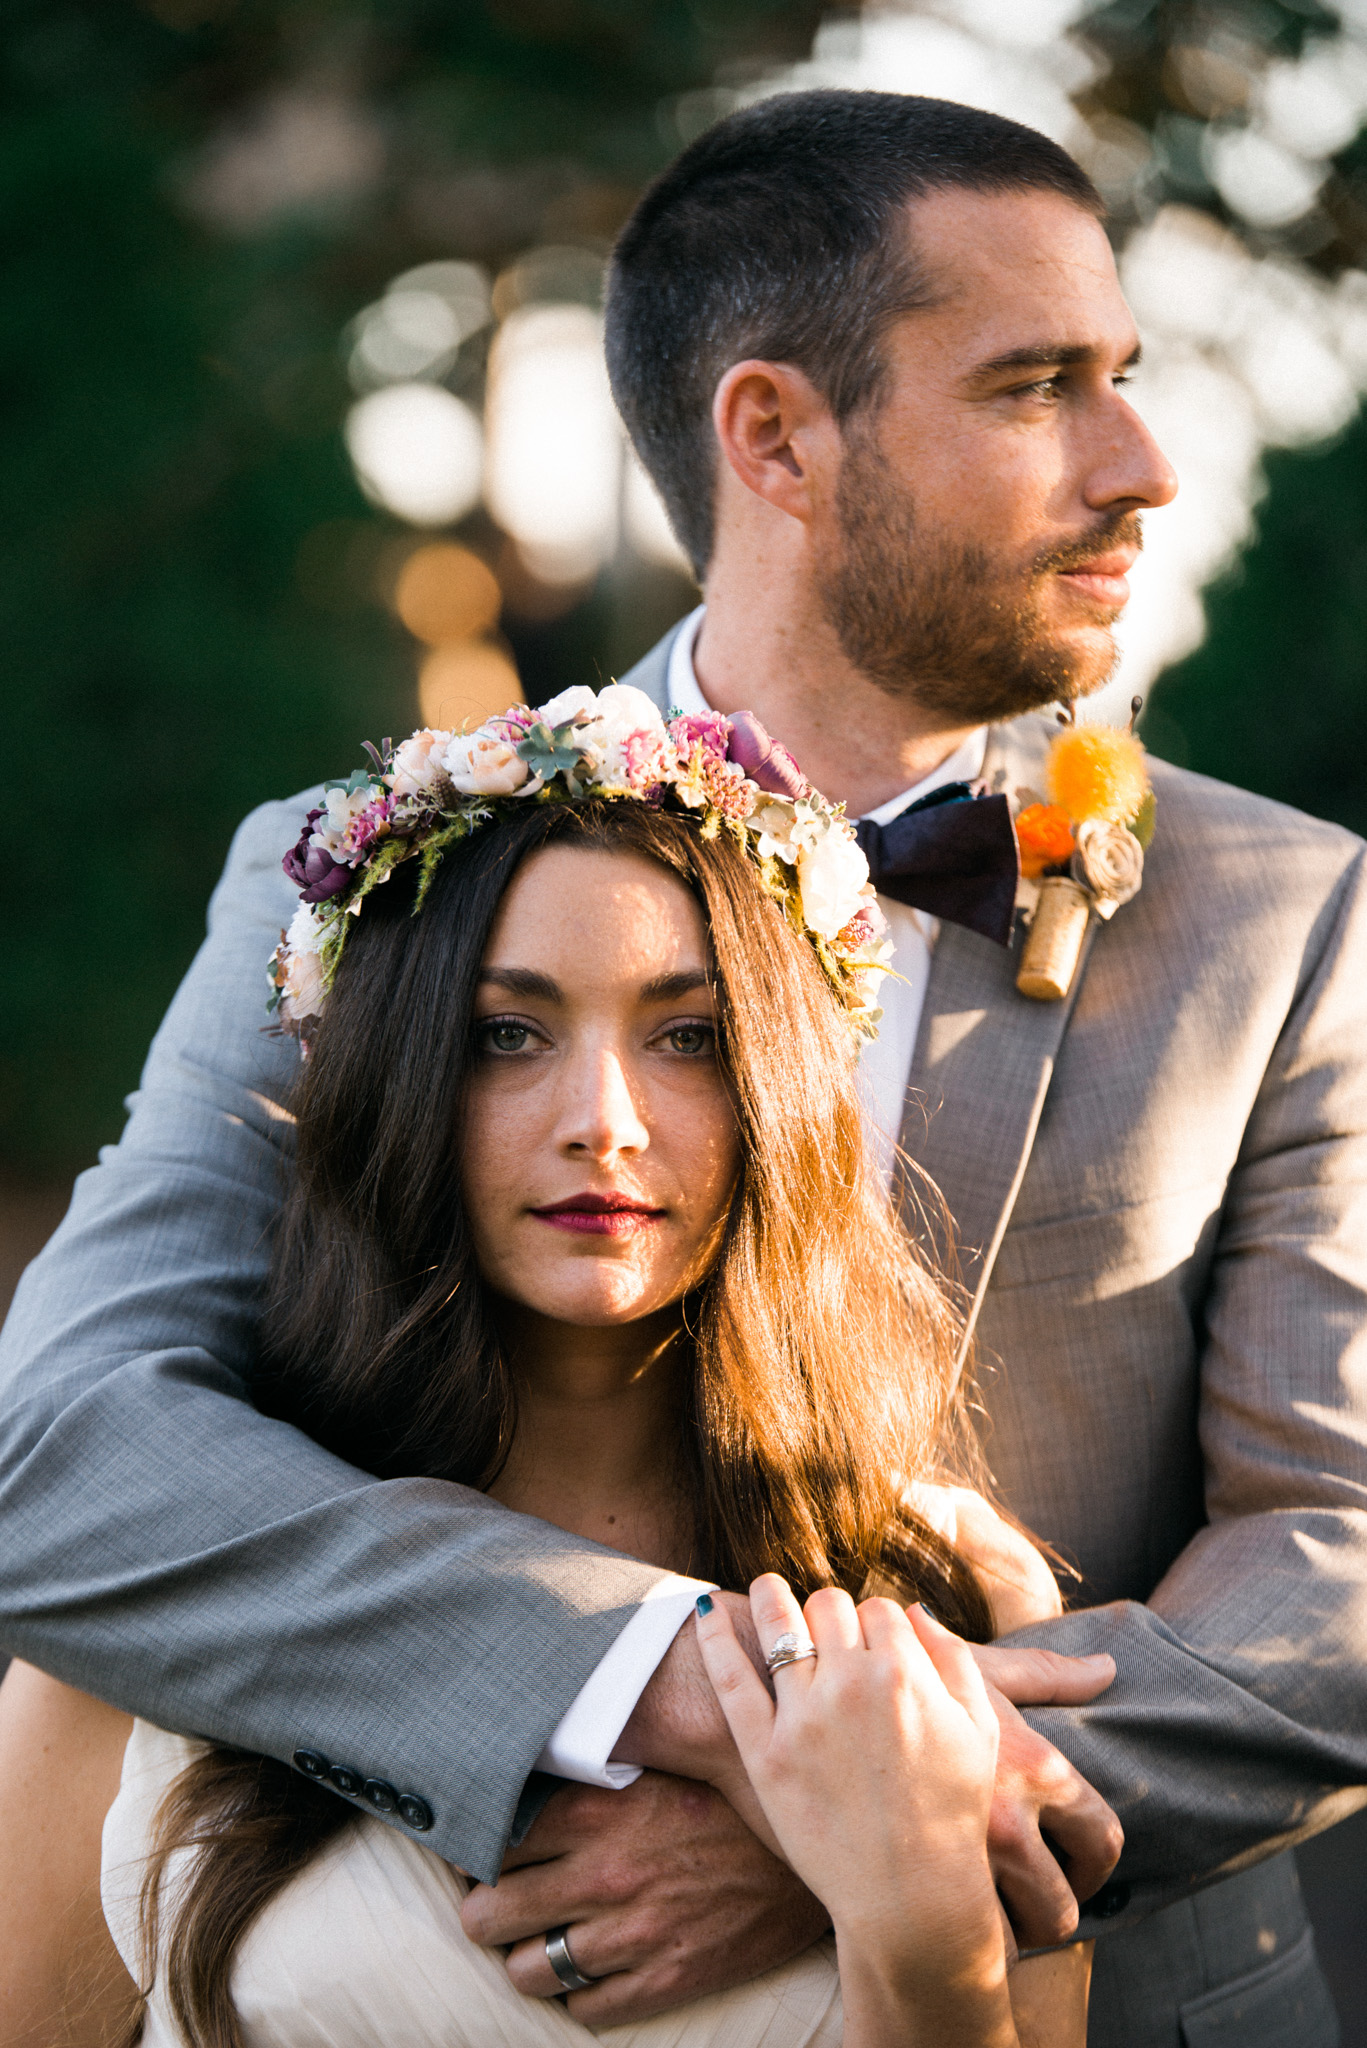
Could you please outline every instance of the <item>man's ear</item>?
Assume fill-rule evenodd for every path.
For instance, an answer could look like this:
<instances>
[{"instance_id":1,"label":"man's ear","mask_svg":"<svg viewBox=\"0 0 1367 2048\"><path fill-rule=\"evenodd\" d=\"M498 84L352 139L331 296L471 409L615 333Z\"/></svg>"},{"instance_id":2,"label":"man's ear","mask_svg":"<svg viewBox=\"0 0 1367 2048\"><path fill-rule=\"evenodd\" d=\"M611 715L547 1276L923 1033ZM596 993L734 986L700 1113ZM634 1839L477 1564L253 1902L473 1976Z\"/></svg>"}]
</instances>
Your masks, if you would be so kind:
<instances>
[{"instance_id":1,"label":"man's ear","mask_svg":"<svg viewBox=\"0 0 1367 2048\"><path fill-rule=\"evenodd\" d=\"M713 426L724 457L739 481L760 499L803 523L810 522L818 505L832 494L842 451L839 430L826 401L802 371L791 365L751 359L733 365L719 382L713 401Z\"/></svg>"}]
</instances>

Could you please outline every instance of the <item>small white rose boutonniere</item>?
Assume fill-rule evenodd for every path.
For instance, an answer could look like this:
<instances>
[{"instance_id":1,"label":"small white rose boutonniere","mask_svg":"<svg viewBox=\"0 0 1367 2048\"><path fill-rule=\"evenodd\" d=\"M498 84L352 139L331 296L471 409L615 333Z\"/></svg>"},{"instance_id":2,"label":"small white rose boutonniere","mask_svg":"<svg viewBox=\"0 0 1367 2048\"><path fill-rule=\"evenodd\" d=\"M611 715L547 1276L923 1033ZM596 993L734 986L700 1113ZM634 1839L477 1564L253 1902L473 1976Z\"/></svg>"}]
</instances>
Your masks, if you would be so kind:
<instances>
[{"instance_id":1,"label":"small white rose boutonniere","mask_svg":"<svg viewBox=\"0 0 1367 2048\"><path fill-rule=\"evenodd\" d=\"M1131 729L1065 724L1051 745L1047 769L1047 802L1030 791L1018 792L1023 806L1015 820L1023 876L1017 901L1031 924L1015 985L1022 994L1037 1000L1061 1000L1070 990L1091 916L1106 920L1138 893L1143 881L1144 855L1155 830L1155 801L1149 781L1144 748L1134 733Z\"/></svg>"}]
</instances>

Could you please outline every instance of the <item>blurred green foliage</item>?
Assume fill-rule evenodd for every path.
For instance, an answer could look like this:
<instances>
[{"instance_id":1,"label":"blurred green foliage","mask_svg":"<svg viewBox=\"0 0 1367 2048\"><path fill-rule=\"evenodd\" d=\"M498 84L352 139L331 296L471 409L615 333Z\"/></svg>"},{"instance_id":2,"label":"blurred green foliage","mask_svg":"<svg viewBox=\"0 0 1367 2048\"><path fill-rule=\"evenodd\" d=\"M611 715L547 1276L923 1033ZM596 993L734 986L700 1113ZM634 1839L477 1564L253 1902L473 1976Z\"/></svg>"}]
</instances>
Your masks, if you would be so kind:
<instances>
[{"instance_id":1,"label":"blurred green foliage","mask_svg":"<svg viewBox=\"0 0 1367 2048\"><path fill-rule=\"evenodd\" d=\"M1210 635L1202 647L1163 676L1144 724L1145 739L1158 754L1205 773L1251 788L1367 835L1367 421L1362 419L1327 451L1273 451L1265 459L1269 489L1258 520L1257 538L1233 569L1206 594Z\"/></svg>"}]
</instances>

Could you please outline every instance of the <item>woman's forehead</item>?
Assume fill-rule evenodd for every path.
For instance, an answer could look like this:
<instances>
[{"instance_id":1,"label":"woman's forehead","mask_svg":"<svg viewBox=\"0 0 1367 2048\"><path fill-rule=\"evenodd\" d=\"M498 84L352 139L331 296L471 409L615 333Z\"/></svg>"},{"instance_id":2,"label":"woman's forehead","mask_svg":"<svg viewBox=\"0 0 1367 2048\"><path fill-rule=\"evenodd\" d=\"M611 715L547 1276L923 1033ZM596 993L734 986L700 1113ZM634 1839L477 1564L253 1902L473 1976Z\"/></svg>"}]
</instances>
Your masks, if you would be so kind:
<instances>
[{"instance_id":1,"label":"woman's forehead","mask_svg":"<svg viewBox=\"0 0 1367 2048\"><path fill-rule=\"evenodd\" d=\"M692 970L707 972L711 959L702 907L684 882L660 863L634 851L553 844L527 858L504 894L485 955L484 968L536 967L567 987L589 981L647 981Z\"/></svg>"}]
</instances>

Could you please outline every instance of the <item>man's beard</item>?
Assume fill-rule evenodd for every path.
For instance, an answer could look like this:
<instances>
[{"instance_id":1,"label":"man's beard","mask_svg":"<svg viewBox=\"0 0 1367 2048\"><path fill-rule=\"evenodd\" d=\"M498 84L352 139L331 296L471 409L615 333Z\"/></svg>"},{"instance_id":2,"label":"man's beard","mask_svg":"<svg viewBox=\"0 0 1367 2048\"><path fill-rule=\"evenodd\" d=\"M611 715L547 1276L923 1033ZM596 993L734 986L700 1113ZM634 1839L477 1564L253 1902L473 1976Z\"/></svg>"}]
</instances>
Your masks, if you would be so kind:
<instances>
[{"instance_id":1,"label":"man's beard","mask_svg":"<svg viewBox=\"0 0 1367 2048\"><path fill-rule=\"evenodd\" d=\"M1082 648L1052 640L1042 615L1041 596L1047 576L1084 565L1116 547L1142 547L1142 524L1134 511L1113 516L1079 539L1041 552L1023 570L994 560L979 546L946 530L926 531L918 524L909 495L897 485L869 435L848 432L837 500L843 549L818 581L821 604L849 662L880 688L963 725L1002 722L1032 710L1093 694L1110 679L1119 659L1113 638Z\"/></svg>"}]
</instances>

